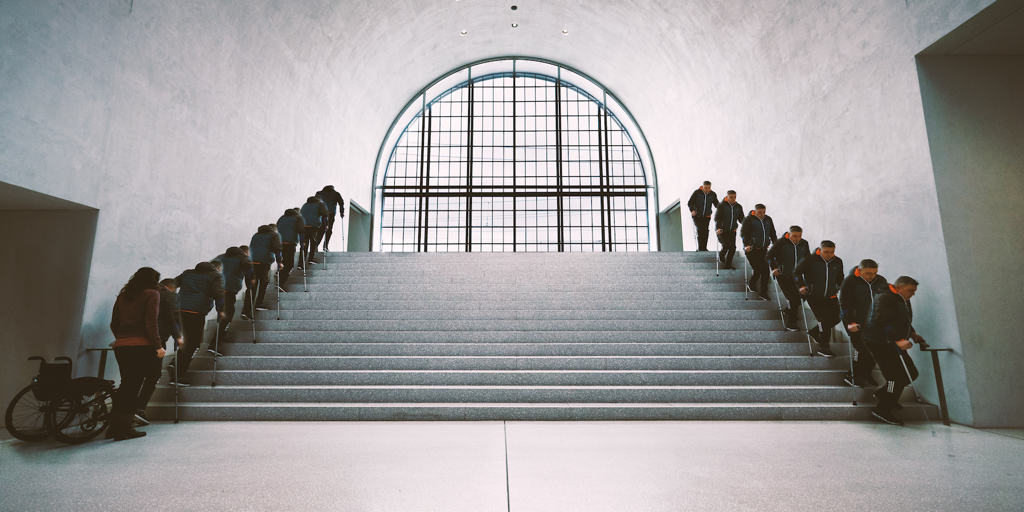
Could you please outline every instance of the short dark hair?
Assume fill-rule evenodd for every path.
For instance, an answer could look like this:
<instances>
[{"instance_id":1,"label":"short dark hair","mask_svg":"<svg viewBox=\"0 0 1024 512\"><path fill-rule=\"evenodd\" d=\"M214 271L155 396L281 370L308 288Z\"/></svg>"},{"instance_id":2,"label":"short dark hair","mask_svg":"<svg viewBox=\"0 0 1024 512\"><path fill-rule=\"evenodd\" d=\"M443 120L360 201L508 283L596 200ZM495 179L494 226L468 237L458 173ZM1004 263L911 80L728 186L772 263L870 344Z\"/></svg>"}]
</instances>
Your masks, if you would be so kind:
<instances>
[{"instance_id":1,"label":"short dark hair","mask_svg":"<svg viewBox=\"0 0 1024 512\"><path fill-rule=\"evenodd\" d=\"M894 283L894 286L913 285L915 286L919 284L918 281L908 276L899 276Z\"/></svg>"},{"instance_id":2,"label":"short dark hair","mask_svg":"<svg viewBox=\"0 0 1024 512\"><path fill-rule=\"evenodd\" d=\"M802 231L803 231L801 227L797 225L794 225L789 228L790 233L791 232L798 232L802 233Z\"/></svg>"},{"instance_id":3,"label":"short dark hair","mask_svg":"<svg viewBox=\"0 0 1024 512\"><path fill-rule=\"evenodd\" d=\"M727 195L735 195L737 194L735 190L728 190L726 194Z\"/></svg>"},{"instance_id":4,"label":"short dark hair","mask_svg":"<svg viewBox=\"0 0 1024 512\"><path fill-rule=\"evenodd\" d=\"M711 185L711 182L709 181L705 181L704 180L703 185Z\"/></svg>"},{"instance_id":5,"label":"short dark hair","mask_svg":"<svg viewBox=\"0 0 1024 512\"><path fill-rule=\"evenodd\" d=\"M175 285L176 287L176 283L175 279L167 278L169 279L164 279L159 282L159 285L162 286L167 287L165 286Z\"/></svg>"},{"instance_id":6,"label":"short dark hair","mask_svg":"<svg viewBox=\"0 0 1024 512\"><path fill-rule=\"evenodd\" d=\"M835 248L835 243L829 240L824 240L820 243L820 247L825 248Z\"/></svg>"},{"instance_id":7,"label":"short dark hair","mask_svg":"<svg viewBox=\"0 0 1024 512\"><path fill-rule=\"evenodd\" d=\"M249 246L245 245L243 245L239 247L240 250L244 252L248 252L249 250Z\"/></svg>"},{"instance_id":8,"label":"short dark hair","mask_svg":"<svg viewBox=\"0 0 1024 512\"><path fill-rule=\"evenodd\" d=\"M859 263L858 268L863 269L867 268L876 269L878 268L878 263L871 259L864 259Z\"/></svg>"},{"instance_id":9,"label":"short dark hair","mask_svg":"<svg viewBox=\"0 0 1024 512\"><path fill-rule=\"evenodd\" d=\"M766 209L766 206L763 204L757 203L754 208L755 210Z\"/></svg>"},{"instance_id":10,"label":"short dark hair","mask_svg":"<svg viewBox=\"0 0 1024 512\"><path fill-rule=\"evenodd\" d=\"M219 260L211 260L210 263L214 265L216 267L221 268L223 267L223 263Z\"/></svg>"}]
</instances>

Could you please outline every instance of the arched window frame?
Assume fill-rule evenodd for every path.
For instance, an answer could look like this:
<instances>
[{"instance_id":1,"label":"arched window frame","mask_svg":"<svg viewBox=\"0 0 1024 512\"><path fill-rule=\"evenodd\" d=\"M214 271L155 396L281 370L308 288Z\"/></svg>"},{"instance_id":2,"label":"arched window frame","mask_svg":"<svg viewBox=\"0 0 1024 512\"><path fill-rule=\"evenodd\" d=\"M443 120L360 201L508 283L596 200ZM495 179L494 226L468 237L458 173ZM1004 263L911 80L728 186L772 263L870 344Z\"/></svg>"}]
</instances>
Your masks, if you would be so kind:
<instances>
[{"instance_id":1,"label":"arched window frame","mask_svg":"<svg viewBox=\"0 0 1024 512\"><path fill-rule=\"evenodd\" d=\"M572 85L593 97L602 99L603 106L613 115L633 142L644 170L648 190L647 199L648 250L660 250L658 218L659 204L656 165L645 135L633 116L613 92L589 76L575 69L553 61L532 57L506 56L477 61L453 70L441 76L416 93L404 106L389 128L380 146L374 168L372 189L370 243L371 251L381 251L379 232L381 228L377 212L382 210L382 194L387 166L396 145L406 129L419 113L425 110L428 102L470 80L475 77L500 73L518 72L552 76Z\"/></svg>"}]
</instances>

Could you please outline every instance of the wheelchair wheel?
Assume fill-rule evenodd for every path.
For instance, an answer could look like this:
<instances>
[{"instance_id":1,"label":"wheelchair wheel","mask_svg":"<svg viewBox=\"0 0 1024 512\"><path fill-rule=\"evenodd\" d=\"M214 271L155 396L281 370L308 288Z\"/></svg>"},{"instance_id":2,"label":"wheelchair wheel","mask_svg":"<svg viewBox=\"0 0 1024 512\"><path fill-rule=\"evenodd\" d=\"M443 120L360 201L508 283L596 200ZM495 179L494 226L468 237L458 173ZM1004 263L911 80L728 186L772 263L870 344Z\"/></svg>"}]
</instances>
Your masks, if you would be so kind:
<instances>
[{"instance_id":1,"label":"wheelchair wheel","mask_svg":"<svg viewBox=\"0 0 1024 512\"><path fill-rule=\"evenodd\" d=\"M46 416L46 425L54 439L69 444L78 444L94 438L107 428L112 405L113 387L111 382L93 377L84 377L73 380L50 402Z\"/></svg>"},{"instance_id":2,"label":"wheelchair wheel","mask_svg":"<svg viewBox=\"0 0 1024 512\"><path fill-rule=\"evenodd\" d=\"M5 418L5 425L13 437L26 441L40 441L50 436L45 423L46 410L49 402L37 399L32 392L34 385L29 385L14 396L6 411Z\"/></svg>"}]
</instances>

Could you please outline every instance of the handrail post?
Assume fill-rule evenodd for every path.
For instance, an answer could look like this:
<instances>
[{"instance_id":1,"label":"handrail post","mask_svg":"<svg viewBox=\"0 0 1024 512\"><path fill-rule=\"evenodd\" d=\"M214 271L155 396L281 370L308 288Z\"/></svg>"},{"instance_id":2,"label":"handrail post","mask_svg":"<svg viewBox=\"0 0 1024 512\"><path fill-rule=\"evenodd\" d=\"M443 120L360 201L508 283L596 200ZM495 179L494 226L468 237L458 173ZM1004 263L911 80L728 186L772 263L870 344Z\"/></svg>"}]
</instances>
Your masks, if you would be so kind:
<instances>
[{"instance_id":1,"label":"handrail post","mask_svg":"<svg viewBox=\"0 0 1024 512\"><path fill-rule=\"evenodd\" d=\"M943 423L946 427L951 425L949 417L947 405L942 378L940 363L938 356L938 352L953 352L952 348L937 349L921 348L921 351L930 352L932 360L935 376L940 405L940 410Z\"/></svg>"},{"instance_id":2,"label":"handrail post","mask_svg":"<svg viewBox=\"0 0 1024 512\"><path fill-rule=\"evenodd\" d=\"M114 349L111 348L90 348L86 351L101 351L98 373L97 377L101 379L104 378L108 352Z\"/></svg>"}]
</instances>

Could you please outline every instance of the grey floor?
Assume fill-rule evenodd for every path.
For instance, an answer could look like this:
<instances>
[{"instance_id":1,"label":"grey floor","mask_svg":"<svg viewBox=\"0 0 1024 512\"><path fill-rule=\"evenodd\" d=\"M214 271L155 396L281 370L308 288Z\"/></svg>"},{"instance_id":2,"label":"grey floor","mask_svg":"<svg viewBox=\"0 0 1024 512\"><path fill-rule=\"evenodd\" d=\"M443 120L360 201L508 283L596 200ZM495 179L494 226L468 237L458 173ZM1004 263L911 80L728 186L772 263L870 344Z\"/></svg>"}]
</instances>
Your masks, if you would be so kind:
<instances>
[{"instance_id":1,"label":"grey floor","mask_svg":"<svg viewBox=\"0 0 1024 512\"><path fill-rule=\"evenodd\" d=\"M0 444L0 509L5 511L224 510L540 511L745 510L957 511L1024 510L1024 431L986 431L957 426L915 424L903 428L859 422L437 422L194 422L177 424L153 423L144 439L119 442L96 441L68 447L50 440L32 444L6 438Z\"/></svg>"}]
</instances>

